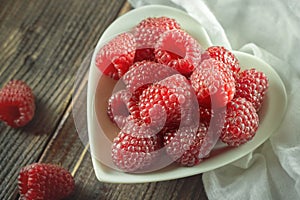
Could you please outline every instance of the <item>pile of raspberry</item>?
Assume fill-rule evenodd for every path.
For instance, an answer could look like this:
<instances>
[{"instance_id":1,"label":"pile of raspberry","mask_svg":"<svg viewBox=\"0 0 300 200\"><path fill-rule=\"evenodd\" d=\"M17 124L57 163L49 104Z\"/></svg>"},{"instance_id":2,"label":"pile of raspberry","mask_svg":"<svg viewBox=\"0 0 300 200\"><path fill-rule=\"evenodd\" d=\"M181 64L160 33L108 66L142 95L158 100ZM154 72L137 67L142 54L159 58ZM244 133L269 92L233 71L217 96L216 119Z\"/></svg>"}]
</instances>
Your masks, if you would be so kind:
<instances>
[{"instance_id":1,"label":"pile of raspberry","mask_svg":"<svg viewBox=\"0 0 300 200\"><path fill-rule=\"evenodd\" d=\"M113 141L111 152L112 160L117 168L126 172L135 172L145 169L151 169L152 164L160 162L161 154L166 154L172 161L182 166L196 166L208 157L215 144L215 137L229 146L236 147L249 141L254 137L259 125L259 112L268 88L268 79L264 73L258 71L254 68L241 70L238 60L232 52L221 46L212 46L204 50L200 43L185 31L175 19L164 17L151 17L143 20L129 32L121 33L107 43L97 52L96 65L102 73L125 84L125 88L113 93L109 99L107 113L112 122L121 129Z\"/></svg>"}]
</instances>

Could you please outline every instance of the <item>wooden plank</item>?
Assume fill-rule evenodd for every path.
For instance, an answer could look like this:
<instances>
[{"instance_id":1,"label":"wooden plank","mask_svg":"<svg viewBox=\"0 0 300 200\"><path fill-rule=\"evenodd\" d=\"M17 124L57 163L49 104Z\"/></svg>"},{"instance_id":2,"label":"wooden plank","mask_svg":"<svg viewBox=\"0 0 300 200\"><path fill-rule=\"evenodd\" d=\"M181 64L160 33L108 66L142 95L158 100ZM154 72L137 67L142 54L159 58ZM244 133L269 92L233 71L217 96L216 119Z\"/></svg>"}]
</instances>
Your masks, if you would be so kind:
<instances>
[{"instance_id":1,"label":"wooden plank","mask_svg":"<svg viewBox=\"0 0 300 200\"><path fill-rule=\"evenodd\" d=\"M16 199L17 177L21 167L38 160L54 133L58 134L60 127L59 123L63 118L71 99L75 75L80 64L89 51L96 45L97 40L104 30L117 15L125 1L117 0L108 1L104 0L89 0L85 1L77 0L70 1L66 0L57 1L21 0L1 0L0 5L0 86L12 79L21 79L28 83L33 89L36 99L37 110L33 121L24 128L14 129L7 127L1 122L0 127L0 195L0 199ZM52 153L69 151L68 147L64 144L59 144ZM78 151L70 151L70 156L82 153L82 145L73 147ZM72 167L73 162L60 162L68 168ZM69 136L69 140L78 140L77 134ZM64 160L63 156L53 161ZM68 128L75 132L74 126Z\"/></svg>"},{"instance_id":2,"label":"wooden plank","mask_svg":"<svg viewBox=\"0 0 300 200\"><path fill-rule=\"evenodd\" d=\"M131 5L127 0L118 14L118 17L126 13L132 9Z\"/></svg>"}]
</instances>

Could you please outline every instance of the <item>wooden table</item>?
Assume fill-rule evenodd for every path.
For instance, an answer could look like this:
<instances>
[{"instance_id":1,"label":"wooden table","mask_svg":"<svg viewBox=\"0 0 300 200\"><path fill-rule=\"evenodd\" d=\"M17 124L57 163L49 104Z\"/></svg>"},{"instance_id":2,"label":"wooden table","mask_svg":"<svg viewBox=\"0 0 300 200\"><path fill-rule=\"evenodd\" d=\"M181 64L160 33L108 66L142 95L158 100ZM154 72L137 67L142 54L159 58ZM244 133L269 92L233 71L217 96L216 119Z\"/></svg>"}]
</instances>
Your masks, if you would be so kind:
<instances>
[{"instance_id":1,"label":"wooden table","mask_svg":"<svg viewBox=\"0 0 300 200\"><path fill-rule=\"evenodd\" d=\"M130 5L124 0L42 0L0 0L0 87L12 79L20 79L26 82L33 89L36 99L36 112L33 121L23 128L15 129L7 127L4 123L0 123L0 200L18 199L17 179L20 168L31 163L38 162L54 163L59 164L70 171L74 175L76 183L75 193L69 199L87 200L104 199L156 199L207 199L203 187L201 175L169 181L139 184L112 184L99 182L94 173L89 152L78 136L72 113L72 96L83 91L87 83L88 68L79 68L84 59L94 48L98 39L106 28L115 18L131 9ZM79 90L74 90L74 80L79 80L80 85ZM82 116L83 124L86 116ZM80 99L76 103L81 104Z\"/></svg>"}]
</instances>

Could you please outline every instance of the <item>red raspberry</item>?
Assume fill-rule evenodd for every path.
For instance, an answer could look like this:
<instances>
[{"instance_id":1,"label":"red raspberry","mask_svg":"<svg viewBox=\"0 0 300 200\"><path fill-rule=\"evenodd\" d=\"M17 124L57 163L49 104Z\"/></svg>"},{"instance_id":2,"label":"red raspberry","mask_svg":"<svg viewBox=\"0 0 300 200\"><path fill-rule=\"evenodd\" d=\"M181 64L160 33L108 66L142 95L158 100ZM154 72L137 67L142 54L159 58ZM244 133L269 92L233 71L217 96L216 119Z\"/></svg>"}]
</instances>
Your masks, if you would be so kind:
<instances>
[{"instance_id":1,"label":"red raspberry","mask_svg":"<svg viewBox=\"0 0 300 200\"><path fill-rule=\"evenodd\" d=\"M166 121L167 124L175 123L176 124L180 122L180 104L176 94L172 92L165 86L160 85L156 84L151 86L144 90L141 96L140 95L139 107L141 118L146 124L150 124L153 126L157 126L158 123Z\"/></svg>"},{"instance_id":2,"label":"red raspberry","mask_svg":"<svg viewBox=\"0 0 300 200\"><path fill-rule=\"evenodd\" d=\"M194 166L200 163L204 158L208 156L210 152L213 147L210 141L208 136L207 138L208 130L207 125L201 123L198 128L188 127L177 130L170 131L165 133L163 139L164 145L166 149L167 154L175 161L181 165L186 166Z\"/></svg>"},{"instance_id":3,"label":"red raspberry","mask_svg":"<svg viewBox=\"0 0 300 200\"><path fill-rule=\"evenodd\" d=\"M200 113L199 118L199 122L202 123L207 124L205 125L211 126L210 129L215 131L215 134L219 134L220 130L221 129L222 129L226 112L226 107L217 108L213 108L213 109L209 107L209 108L201 106L199 106L199 111Z\"/></svg>"},{"instance_id":4,"label":"red raspberry","mask_svg":"<svg viewBox=\"0 0 300 200\"><path fill-rule=\"evenodd\" d=\"M112 95L109 99L108 102L108 108L107 113L112 122L116 123L120 128L124 126L126 122L126 119L129 115L129 102L131 98L131 93L126 90L120 90Z\"/></svg>"},{"instance_id":5,"label":"red raspberry","mask_svg":"<svg viewBox=\"0 0 300 200\"><path fill-rule=\"evenodd\" d=\"M25 82L18 80L12 80L5 85L0 92L0 120L4 121L8 125L15 128L20 127L25 125L31 121L34 115L35 109L35 102L33 93L31 89Z\"/></svg>"},{"instance_id":6,"label":"red raspberry","mask_svg":"<svg viewBox=\"0 0 300 200\"><path fill-rule=\"evenodd\" d=\"M154 50L154 46L162 34L166 31L175 29L179 29L181 28L179 24L173 19L165 17L156 17L158 18L152 17L154 18L147 18L143 20L133 29L133 33L136 39L137 43L137 49L135 57L135 62L145 60L151 60L153 61L155 57L153 52Z\"/></svg>"},{"instance_id":7,"label":"red raspberry","mask_svg":"<svg viewBox=\"0 0 300 200\"><path fill-rule=\"evenodd\" d=\"M127 89L121 90L115 93L109 98L108 102L108 106L107 113L111 121L117 124L119 128L122 128L127 123L128 119L129 116L132 121L138 122L140 121L140 113L138 105L139 99L139 98L142 93L149 85L149 83L138 88L132 93L128 90Z\"/></svg>"},{"instance_id":8,"label":"red raspberry","mask_svg":"<svg viewBox=\"0 0 300 200\"><path fill-rule=\"evenodd\" d=\"M228 66L231 70L233 73L234 78L236 78L240 70L240 67L238 59L235 56L235 55L224 47L222 46L211 46L206 50L204 54L208 53L208 58L212 58L222 62ZM205 54L204 57L206 57Z\"/></svg>"},{"instance_id":9,"label":"red raspberry","mask_svg":"<svg viewBox=\"0 0 300 200\"><path fill-rule=\"evenodd\" d=\"M209 125L212 117L213 117L213 110L210 108L208 108L201 106L199 108L200 115L199 118L200 119L200 123L204 123Z\"/></svg>"},{"instance_id":10,"label":"red raspberry","mask_svg":"<svg viewBox=\"0 0 300 200\"><path fill-rule=\"evenodd\" d=\"M56 200L63 199L69 196L73 191L75 186L75 182L71 174L65 169L59 166L51 164L34 163L25 167L21 169L18 179L19 190L20 194L20 199L33 200Z\"/></svg>"},{"instance_id":11,"label":"red raspberry","mask_svg":"<svg viewBox=\"0 0 300 200\"><path fill-rule=\"evenodd\" d=\"M208 59L203 61L199 67L195 69L190 78L192 87L196 93L199 103L201 106L214 108L226 106L227 103L234 97L235 89L235 81L230 70L225 64L221 62L214 59Z\"/></svg>"},{"instance_id":12,"label":"red raspberry","mask_svg":"<svg viewBox=\"0 0 300 200\"><path fill-rule=\"evenodd\" d=\"M131 119L135 121L136 122L140 123L141 120L139 106L139 99L144 90L148 88L151 84L146 84L138 88L134 91L132 92L131 97L128 103L128 107L130 114Z\"/></svg>"},{"instance_id":13,"label":"red raspberry","mask_svg":"<svg viewBox=\"0 0 300 200\"><path fill-rule=\"evenodd\" d=\"M129 33L123 33L116 36L116 37L111 40L100 49L96 56L96 66L106 75L108 75L117 80L125 74L133 63L136 47L136 43L133 35Z\"/></svg>"},{"instance_id":14,"label":"red raspberry","mask_svg":"<svg viewBox=\"0 0 300 200\"><path fill-rule=\"evenodd\" d=\"M260 109L266 93L269 85L267 76L263 72L259 72L255 69L248 69L241 72L236 80L236 92L235 97L243 97L247 99L247 100L251 102L256 110L257 112Z\"/></svg>"},{"instance_id":15,"label":"red raspberry","mask_svg":"<svg viewBox=\"0 0 300 200\"><path fill-rule=\"evenodd\" d=\"M191 101L194 94L190 85L186 78L180 74L176 74L154 84L145 89L141 95L139 101L139 107L141 118L146 124L150 124L154 126L161 125L162 122L165 122L164 126L177 126L181 123L188 124L193 124L193 117L195 106L198 106L197 101L195 96L195 102Z\"/></svg>"},{"instance_id":16,"label":"red raspberry","mask_svg":"<svg viewBox=\"0 0 300 200\"><path fill-rule=\"evenodd\" d=\"M253 138L258 128L259 122L258 114L257 113L251 102L248 101L244 98L239 97L234 99L227 104L227 109L224 126L221 134L220 138L223 142L228 144L230 146L238 146L245 143Z\"/></svg>"},{"instance_id":17,"label":"red raspberry","mask_svg":"<svg viewBox=\"0 0 300 200\"><path fill-rule=\"evenodd\" d=\"M177 73L178 72L169 67L152 61L140 61L142 62L137 62L135 63L131 66L129 71L123 76L123 80L125 84L127 89L132 93L139 88L144 85L155 83Z\"/></svg>"},{"instance_id":18,"label":"red raspberry","mask_svg":"<svg viewBox=\"0 0 300 200\"><path fill-rule=\"evenodd\" d=\"M141 134L138 126L128 126L126 125L120 132L113 142L112 149L112 159L114 164L121 170L128 172L134 172L139 170L143 170L151 165L156 157L159 155L158 151L162 146L162 141L159 135L154 134L150 133L145 133ZM146 131L151 132L148 128Z\"/></svg>"},{"instance_id":19,"label":"red raspberry","mask_svg":"<svg viewBox=\"0 0 300 200\"><path fill-rule=\"evenodd\" d=\"M200 44L186 32L182 30L173 30L164 33L158 41L155 47L155 56L156 60L160 63L165 64L173 68L185 76L189 76L192 72L201 62L202 48Z\"/></svg>"}]
</instances>

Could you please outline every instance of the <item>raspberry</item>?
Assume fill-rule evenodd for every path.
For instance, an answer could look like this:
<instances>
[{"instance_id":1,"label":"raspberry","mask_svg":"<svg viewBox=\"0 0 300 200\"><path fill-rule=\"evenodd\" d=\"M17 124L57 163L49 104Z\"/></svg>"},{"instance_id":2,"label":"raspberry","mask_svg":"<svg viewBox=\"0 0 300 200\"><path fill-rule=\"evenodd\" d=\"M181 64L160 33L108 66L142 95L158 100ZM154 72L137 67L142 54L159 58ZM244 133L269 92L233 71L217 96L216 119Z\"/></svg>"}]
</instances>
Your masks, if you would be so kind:
<instances>
[{"instance_id":1,"label":"raspberry","mask_svg":"<svg viewBox=\"0 0 300 200\"><path fill-rule=\"evenodd\" d=\"M176 74L162 80L162 81L158 82L158 84L168 87L172 93L173 91L175 95L176 95L180 104L181 113L181 118L180 125L187 126L192 125L199 122L199 113L194 111L198 109L199 105L198 104L197 98L191 86L189 81L185 76L178 74Z\"/></svg>"},{"instance_id":2,"label":"raspberry","mask_svg":"<svg viewBox=\"0 0 300 200\"><path fill-rule=\"evenodd\" d=\"M192 72L201 62L202 48L200 44L186 32L182 30L170 30L172 31L165 32L158 41L155 47L155 56L156 60L160 63L165 64L173 68L185 76L189 76Z\"/></svg>"},{"instance_id":3,"label":"raspberry","mask_svg":"<svg viewBox=\"0 0 300 200\"><path fill-rule=\"evenodd\" d=\"M140 97L139 102L139 107L141 118L146 124L150 124L155 126L164 122L166 126L178 126L179 123L192 124L195 120L194 113L195 106L198 106L196 98L195 99L196 103L192 101L193 99L193 92L186 78L180 74L176 74L169 77L150 86L144 90ZM183 119L185 121L180 121Z\"/></svg>"},{"instance_id":4,"label":"raspberry","mask_svg":"<svg viewBox=\"0 0 300 200\"><path fill-rule=\"evenodd\" d=\"M59 166L51 164L37 163L32 164L22 168L19 175L18 180L19 191L20 195L20 199L33 200L56 200L63 199L69 196L73 191L75 186L75 182L71 174L65 169Z\"/></svg>"},{"instance_id":5,"label":"raspberry","mask_svg":"<svg viewBox=\"0 0 300 200\"><path fill-rule=\"evenodd\" d=\"M242 71L239 75L236 81L236 92L235 97L243 97L247 99L247 100L251 102L256 110L257 112L260 109L266 93L269 85L268 80L266 76L263 72L259 72L255 69L249 69Z\"/></svg>"},{"instance_id":6,"label":"raspberry","mask_svg":"<svg viewBox=\"0 0 300 200\"><path fill-rule=\"evenodd\" d=\"M153 126L157 126L157 123L167 120L166 124L174 123L176 124L180 122L180 104L177 96L166 87L158 84L156 84L149 87L144 91L140 97L139 107L141 118L146 124L150 124Z\"/></svg>"},{"instance_id":7,"label":"raspberry","mask_svg":"<svg viewBox=\"0 0 300 200\"><path fill-rule=\"evenodd\" d=\"M213 117L213 110L211 108L207 108L202 106L199 107L200 117L200 123L204 123L209 125L212 117Z\"/></svg>"},{"instance_id":8,"label":"raspberry","mask_svg":"<svg viewBox=\"0 0 300 200\"><path fill-rule=\"evenodd\" d=\"M167 153L172 159L178 163L183 166L194 166L198 164L202 161L204 157L208 156L210 152L213 147L211 142L210 142L208 136L207 138L208 130L207 125L201 123L198 128L188 127L182 128L178 130L169 131L164 134L163 142Z\"/></svg>"},{"instance_id":9,"label":"raspberry","mask_svg":"<svg viewBox=\"0 0 300 200\"><path fill-rule=\"evenodd\" d=\"M224 47L222 46L212 46L208 48L207 49L204 54L206 54L207 53L209 58L212 58L222 62L228 66L231 70L233 73L234 78L236 78L240 70L240 67L238 59L235 56L235 55Z\"/></svg>"},{"instance_id":10,"label":"raspberry","mask_svg":"<svg viewBox=\"0 0 300 200\"><path fill-rule=\"evenodd\" d=\"M211 130L215 132L215 134L219 134L220 130L223 127L225 115L226 113L226 107L216 108L207 107L199 106L199 113L200 111L199 119L199 123L203 123L209 126L210 126Z\"/></svg>"},{"instance_id":11,"label":"raspberry","mask_svg":"<svg viewBox=\"0 0 300 200\"><path fill-rule=\"evenodd\" d=\"M151 84L146 84L138 88L134 91L133 92L131 97L128 103L128 107L130 114L131 119L135 121L140 123L141 120L139 106L139 99L144 90L148 88Z\"/></svg>"},{"instance_id":12,"label":"raspberry","mask_svg":"<svg viewBox=\"0 0 300 200\"><path fill-rule=\"evenodd\" d=\"M128 90L127 89L121 90L115 93L109 98L108 102L108 106L107 113L111 121L116 124L120 128L124 127L128 120L128 116L132 120L136 122L140 122L140 113L138 105L139 99L139 98L142 93L149 85L150 84L146 84L138 88L132 93Z\"/></svg>"},{"instance_id":13,"label":"raspberry","mask_svg":"<svg viewBox=\"0 0 300 200\"><path fill-rule=\"evenodd\" d=\"M226 105L234 96L235 90L235 81L233 77L232 73L225 64L219 61L212 59L208 59L203 61L199 67L193 72L190 78L191 84L195 91L200 105L206 107L222 107Z\"/></svg>"},{"instance_id":14,"label":"raspberry","mask_svg":"<svg viewBox=\"0 0 300 200\"><path fill-rule=\"evenodd\" d=\"M117 80L121 77L128 71L129 67L133 64L136 47L136 43L133 35L129 33L123 33L116 36L116 37L111 40L100 49L96 56L96 66L100 69L102 73L111 77Z\"/></svg>"},{"instance_id":15,"label":"raspberry","mask_svg":"<svg viewBox=\"0 0 300 200\"><path fill-rule=\"evenodd\" d=\"M228 144L230 146L238 146L245 143L253 138L258 128L259 122L258 114L257 113L251 102L248 101L244 98L239 97L234 99L227 104L227 109L224 126L222 130L220 138L223 142Z\"/></svg>"},{"instance_id":16,"label":"raspberry","mask_svg":"<svg viewBox=\"0 0 300 200\"><path fill-rule=\"evenodd\" d=\"M121 170L127 172L134 172L139 170L143 170L152 164L155 158L159 155L158 151L162 146L162 140L158 135L150 133L148 134L146 133L142 134L138 133L140 131L138 126L125 126L120 132L113 142L112 149L112 159L114 164ZM147 131L152 132L148 129Z\"/></svg>"},{"instance_id":17,"label":"raspberry","mask_svg":"<svg viewBox=\"0 0 300 200\"><path fill-rule=\"evenodd\" d=\"M119 126L117 127L122 127L125 125L126 121L126 119L129 115L129 108L128 108L131 95L127 90L120 90L112 95L109 99L108 102L108 108L107 113L112 122L116 123Z\"/></svg>"},{"instance_id":18,"label":"raspberry","mask_svg":"<svg viewBox=\"0 0 300 200\"><path fill-rule=\"evenodd\" d=\"M155 57L153 52L154 50L154 46L162 34L166 31L175 29L179 29L181 28L179 24L173 19L165 17L155 17L151 18L147 18L143 20L133 29L133 33L136 39L137 43L137 48L135 58L135 62L141 61L144 60L151 60L153 61Z\"/></svg>"},{"instance_id":19,"label":"raspberry","mask_svg":"<svg viewBox=\"0 0 300 200\"><path fill-rule=\"evenodd\" d=\"M151 84L157 82L161 80L177 73L176 71L169 67L152 61L140 61L142 62L137 62L135 63L131 66L129 71L123 76L123 80L127 88L130 92L134 92L138 88L142 86L147 84Z\"/></svg>"},{"instance_id":20,"label":"raspberry","mask_svg":"<svg viewBox=\"0 0 300 200\"><path fill-rule=\"evenodd\" d=\"M18 80L12 80L5 85L0 92L0 120L4 121L8 125L15 128L24 126L31 121L34 115L35 109L35 101L33 93L31 89L25 82Z\"/></svg>"}]
</instances>

